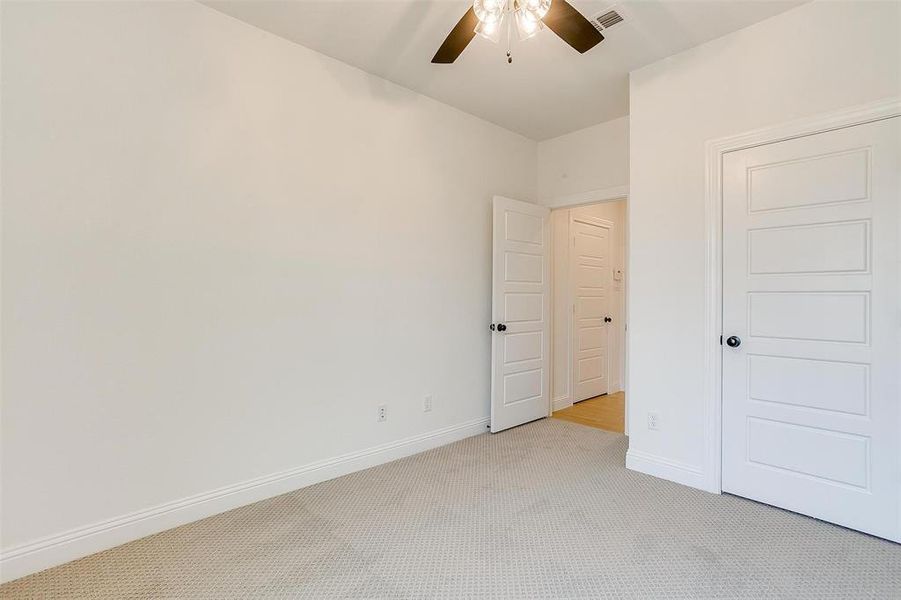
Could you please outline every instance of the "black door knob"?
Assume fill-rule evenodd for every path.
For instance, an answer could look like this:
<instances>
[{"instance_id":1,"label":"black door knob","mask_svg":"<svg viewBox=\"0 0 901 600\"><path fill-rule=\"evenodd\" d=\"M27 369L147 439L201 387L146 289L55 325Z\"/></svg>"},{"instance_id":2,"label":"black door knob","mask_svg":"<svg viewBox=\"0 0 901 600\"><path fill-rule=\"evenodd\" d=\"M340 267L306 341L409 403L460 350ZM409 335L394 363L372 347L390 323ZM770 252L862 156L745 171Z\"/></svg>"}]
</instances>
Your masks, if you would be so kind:
<instances>
[{"instance_id":1,"label":"black door knob","mask_svg":"<svg viewBox=\"0 0 901 600\"><path fill-rule=\"evenodd\" d=\"M507 327L505 324L501 323L497 325L497 331L501 332L506 331Z\"/></svg>"},{"instance_id":2,"label":"black door knob","mask_svg":"<svg viewBox=\"0 0 901 600\"><path fill-rule=\"evenodd\" d=\"M490 324L490 329L491 331L495 331L496 327L494 323Z\"/></svg>"},{"instance_id":3,"label":"black door knob","mask_svg":"<svg viewBox=\"0 0 901 600\"><path fill-rule=\"evenodd\" d=\"M732 348L738 348L741 344L741 340L739 337L732 335L734 336L729 336L726 340L727 345Z\"/></svg>"},{"instance_id":4,"label":"black door knob","mask_svg":"<svg viewBox=\"0 0 901 600\"><path fill-rule=\"evenodd\" d=\"M608 323L612 322L612 318L608 316L607 315L604 319L604 322Z\"/></svg>"}]
</instances>

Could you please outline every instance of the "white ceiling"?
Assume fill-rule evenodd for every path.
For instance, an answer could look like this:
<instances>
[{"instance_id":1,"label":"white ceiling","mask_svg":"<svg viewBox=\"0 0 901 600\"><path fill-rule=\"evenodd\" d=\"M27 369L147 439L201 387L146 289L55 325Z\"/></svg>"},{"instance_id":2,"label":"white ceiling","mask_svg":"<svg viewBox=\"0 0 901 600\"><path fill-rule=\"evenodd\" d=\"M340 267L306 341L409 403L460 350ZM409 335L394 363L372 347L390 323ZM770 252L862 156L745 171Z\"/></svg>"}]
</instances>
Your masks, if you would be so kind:
<instances>
[{"instance_id":1,"label":"white ceiling","mask_svg":"<svg viewBox=\"0 0 901 600\"><path fill-rule=\"evenodd\" d=\"M614 5L626 20L607 32L607 40L581 56L546 28L530 40L512 43L513 64L506 64L504 44L496 45L477 36L453 65L434 65L429 62L447 34L471 4L471 0L204 0L204 4L258 27L539 141L629 114L628 72L647 64L760 21L803 3L799 0L628 0L617 2L590 0L569 0L588 18Z\"/></svg>"}]
</instances>

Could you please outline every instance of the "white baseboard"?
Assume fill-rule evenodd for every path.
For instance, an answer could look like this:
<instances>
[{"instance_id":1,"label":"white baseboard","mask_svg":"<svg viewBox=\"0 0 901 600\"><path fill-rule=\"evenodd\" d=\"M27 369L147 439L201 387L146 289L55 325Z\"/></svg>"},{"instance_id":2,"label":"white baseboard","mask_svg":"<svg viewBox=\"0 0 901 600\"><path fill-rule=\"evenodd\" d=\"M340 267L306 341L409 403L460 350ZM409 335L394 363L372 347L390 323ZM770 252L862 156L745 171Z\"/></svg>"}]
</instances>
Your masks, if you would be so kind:
<instances>
[{"instance_id":1,"label":"white baseboard","mask_svg":"<svg viewBox=\"0 0 901 600\"><path fill-rule=\"evenodd\" d=\"M489 419L485 417L408 438L254 479L153 507L7 549L0 554L0 582L5 582L131 541L203 518L343 475L388 462L485 432Z\"/></svg>"},{"instance_id":2,"label":"white baseboard","mask_svg":"<svg viewBox=\"0 0 901 600\"><path fill-rule=\"evenodd\" d=\"M553 411L557 411L572 406L571 398L568 395L560 397L554 399L552 403L553 407Z\"/></svg>"},{"instance_id":3,"label":"white baseboard","mask_svg":"<svg viewBox=\"0 0 901 600\"><path fill-rule=\"evenodd\" d=\"M706 491L710 491L708 482L704 472L701 468L636 450L628 449L626 456L626 467L629 469Z\"/></svg>"}]
</instances>

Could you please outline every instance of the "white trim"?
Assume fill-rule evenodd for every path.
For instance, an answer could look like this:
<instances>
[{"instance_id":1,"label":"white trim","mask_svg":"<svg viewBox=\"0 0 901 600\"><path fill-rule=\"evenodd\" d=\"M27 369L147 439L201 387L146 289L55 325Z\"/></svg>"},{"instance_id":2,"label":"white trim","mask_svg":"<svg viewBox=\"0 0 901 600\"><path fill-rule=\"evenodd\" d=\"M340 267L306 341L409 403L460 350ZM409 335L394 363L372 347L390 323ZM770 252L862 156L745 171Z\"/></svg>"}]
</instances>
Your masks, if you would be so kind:
<instances>
[{"instance_id":1,"label":"white trim","mask_svg":"<svg viewBox=\"0 0 901 600\"><path fill-rule=\"evenodd\" d=\"M571 407L573 403L569 394L553 399L552 406L552 411L556 411Z\"/></svg>"},{"instance_id":2,"label":"white trim","mask_svg":"<svg viewBox=\"0 0 901 600\"><path fill-rule=\"evenodd\" d=\"M152 534L307 486L398 459L486 432L489 418L484 417L426 433L246 481L160 505L4 550L0 559L0 581L5 582Z\"/></svg>"},{"instance_id":3,"label":"white trim","mask_svg":"<svg viewBox=\"0 0 901 600\"><path fill-rule=\"evenodd\" d=\"M553 210L551 210L548 219L548 227L550 243L549 269L548 269L551 285L550 297L548 302L550 313L549 355L550 359L548 417L552 417L554 411L571 406L571 402L569 398L571 390L567 390L565 395L555 398L554 393L556 384L554 339L555 329L555 298L559 275L555 267L555 257L557 241L554 237Z\"/></svg>"},{"instance_id":4,"label":"white trim","mask_svg":"<svg viewBox=\"0 0 901 600\"><path fill-rule=\"evenodd\" d=\"M691 487L703 488L705 481L705 474L701 468L636 450L628 449L626 455L626 468Z\"/></svg>"},{"instance_id":5,"label":"white trim","mask_svg":"<svg viewBox=\"0 0 901 600\"><path fill-rule=\"evenodd\" d=\"M706 378L704 394L705 452L702 483L694 487L721 494L722 468L722 358L719 337L722 333L722 157L725 153L871 122L901 115L901 98L895 97L790 122L706 142L706 173L705 216L707 236L706 245L705 336L705 366Z\"/></svg>"},{"instance_id":6,"label":"white trim","mask_svg":"<svg viewBox=\"0 0 901 600\"><path fill-rule=\"evenodd\" d=\"M571 210L570 212L571 218L571 223L576 222L605 228L613 230L615 226L614 222L609 220L597 217L574 214Z\"/></svg>"},{"instance_id":7,"label":"white trim","mask_svg":"<svg viewBox=\"0 0 901 600\"><path fill-rule=\"evenodd\" d=\"M574 207L583 205L623 199L627 198L629 194L629 186L626 185L588 191L569 195L554 197L542 202L543 205L552 208L557 208Z\"/></svg>"}]
</instances>

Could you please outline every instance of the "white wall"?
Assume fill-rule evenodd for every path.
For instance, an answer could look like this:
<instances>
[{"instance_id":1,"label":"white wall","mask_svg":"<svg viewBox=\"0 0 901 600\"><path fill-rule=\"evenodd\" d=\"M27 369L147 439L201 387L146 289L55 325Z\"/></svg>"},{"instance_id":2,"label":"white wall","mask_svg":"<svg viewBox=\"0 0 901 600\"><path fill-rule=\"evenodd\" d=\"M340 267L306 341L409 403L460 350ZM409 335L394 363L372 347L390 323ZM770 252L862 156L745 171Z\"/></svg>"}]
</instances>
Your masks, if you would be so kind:
<instances>
[{"instance_id":1,"label":"white wall","mask_svg":"<svg viewBox=\"0 0 901 600\"><path fill-rule=\"evenodd\" d=\"M537 150L538 161L537 170L538 197L540 202L552 206L564 204L568 201L589 202L596 199L590 192L626 187L629 182L629 117L622 117L555 138L539 142Z\"/></svg>"},{"instance_id":2,"label":"white wall","mask_svg":"<svg viewBox=\"0 0 901 600\"><path fill-rule=\"evenodd\" d=\"M641 457L642 469L689 482L704 479L704 399L705 219L705 141L901 94L901 4L894 2L814 2L639 70L631 74L630 277L630 330L629 382L630 454ZM645 425L648 411L660 412L660 431L649 431Z\"/></svg>"},{"instance_id":3,"label":"white wall","mask_svg":"<svg viewBox=\"0 0 901 600\"><path fill-rule=\"evenodd\" d=\"M611 268L625 269L626 231L626 201L621 200L568 209L558 209L551 212L553 275L553 305L552 328L553 351L552 380L552 398L555 411L570 405L574 402L571 395L572 351L572 294L569 269L571 243L570 220L572 215L596 217L612 222L614 226L611 241ZM610 358L608 384L610 393L624 389L625 347L625 279L618 281L612 281L610 311L613 321L608 341L608 350Z\"/></svg>"},{"instance_id":4,"label":"white wall","mask_svg":"<svg viewBox=\"0 0 901 600\"><path fill-rule=\"evenodd\" d=\"M534 199L536 143L191 2L4 3L2 18L2 192L3 200L2 259L2 545L5 557L31 549L29 568L46 565L38 555L49 546L55 563L73 557L59 547L94 531L84 527L219 489L448 427L460 435L483 431L489 405L490 196ZM123 541L145 531L127 530L97 542ZM434 412L422 413L422 397L434 393ZM388 422L376 423L376 406L388 404ZM152 522L151 527L172 525L182 517ZM76 555L95 548L91 542L72 550ZM7 563L4 578L21 574Z\"/></svg>"}]
</instances>

